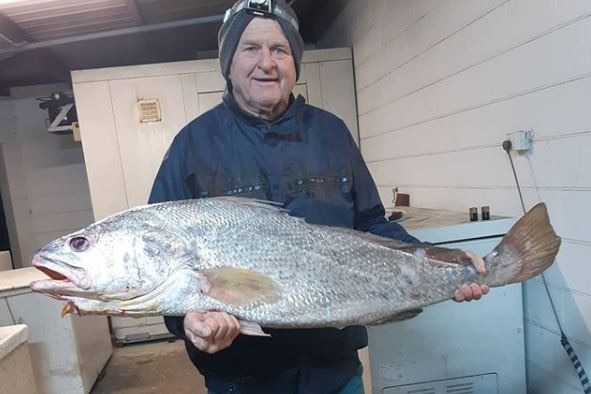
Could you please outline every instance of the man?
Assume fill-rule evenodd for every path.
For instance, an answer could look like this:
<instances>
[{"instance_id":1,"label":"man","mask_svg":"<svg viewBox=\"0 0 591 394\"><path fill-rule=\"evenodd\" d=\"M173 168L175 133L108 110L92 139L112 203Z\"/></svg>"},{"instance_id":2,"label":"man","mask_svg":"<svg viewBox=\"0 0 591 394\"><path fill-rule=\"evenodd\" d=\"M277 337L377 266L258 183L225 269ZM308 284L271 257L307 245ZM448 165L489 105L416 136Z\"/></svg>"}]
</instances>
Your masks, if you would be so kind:
<instances>
[{"instance_id":1,"label":"man","mask_svg":"<svg viewBox=\"0 0 591 394\"><path fill-rule=\"evenodd\" d=\"M256 198L281 202L294 215L305 217L308 222L352 228L408 242L417 241L398 225L387 221L373 181L363 160L344 123L333 115L305 104L302 98L294 98L292 92L300 70L303 46L295 13L283 0L278 0L265 9L261 1L239 0L228 12L219 33L219 53L222 73L228 83L223 103L191 122L176 136L159 170L150 198L151 202L230 195ZM204 376L210 393L290 394L364 393L357 350L368 345L365 327L349 327L342 329L266 330L272 337L262 338L239 335L240 325L236 318L220 312L192 312L183 318L166 317L166 324L171 332L185 341L189 357ZM455 296L457 300L479 298L489 290L477 285L464 285ZM483 261L476 259L479 270Z\"/></svg>"}]
</instances>

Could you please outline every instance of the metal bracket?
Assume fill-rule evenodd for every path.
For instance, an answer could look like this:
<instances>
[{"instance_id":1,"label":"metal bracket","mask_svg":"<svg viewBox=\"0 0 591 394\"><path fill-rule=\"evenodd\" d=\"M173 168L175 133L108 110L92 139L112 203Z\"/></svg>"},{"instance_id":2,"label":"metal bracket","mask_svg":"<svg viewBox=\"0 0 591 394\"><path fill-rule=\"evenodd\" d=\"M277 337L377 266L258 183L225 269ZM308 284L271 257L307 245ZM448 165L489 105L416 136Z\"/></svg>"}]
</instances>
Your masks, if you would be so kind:
<instances>
[{"instance_id":1,"label":"metal bracket","mask_svg":"<svg viewBox=\"0 0 591 394\"><path fill-rule=\"evenodd\" d=\"M70 125L58 126L67 116L67 115L74 106L73 102L65 105L61 107L60 111L53 121L48 125L48 131L52 133L62 133L69 132L73 131L73 127L70 123Z\"/></svg>"}]
</instances>

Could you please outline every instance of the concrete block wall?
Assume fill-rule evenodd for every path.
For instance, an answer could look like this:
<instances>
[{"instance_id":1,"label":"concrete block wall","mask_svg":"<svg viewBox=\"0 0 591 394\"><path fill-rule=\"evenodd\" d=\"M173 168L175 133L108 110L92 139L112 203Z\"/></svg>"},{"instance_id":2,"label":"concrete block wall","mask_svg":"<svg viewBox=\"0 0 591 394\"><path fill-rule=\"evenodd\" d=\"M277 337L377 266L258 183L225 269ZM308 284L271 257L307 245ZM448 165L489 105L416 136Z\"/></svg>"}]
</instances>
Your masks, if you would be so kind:
<instances>
[{"instance_id":1,"label":"concrete block wall","mask_svg":"<svg viewBox=\"0 0 591 394\"><path fill-rule=\"evenodd\" d=\"M377 183L384 203L390 206L393 186L411 195L411 205L467 211L470 206L490 205L492 214L521 216L521 207L507 156L500 146L507 133L532 128L535 139L532 152L528 155L512 154L528 208L540 200L547 202L553 223L563 242L557 262L546 274L565 331L587 370L591 369L591 244L591 170L591 2L584 0L350 0L319 42L319 47L352 46L354 51L361 150ZM535 278L525 285L528 393L581 393L580 384L559 342L558 330L540 278Z\"/></svg>"}]
</instances>

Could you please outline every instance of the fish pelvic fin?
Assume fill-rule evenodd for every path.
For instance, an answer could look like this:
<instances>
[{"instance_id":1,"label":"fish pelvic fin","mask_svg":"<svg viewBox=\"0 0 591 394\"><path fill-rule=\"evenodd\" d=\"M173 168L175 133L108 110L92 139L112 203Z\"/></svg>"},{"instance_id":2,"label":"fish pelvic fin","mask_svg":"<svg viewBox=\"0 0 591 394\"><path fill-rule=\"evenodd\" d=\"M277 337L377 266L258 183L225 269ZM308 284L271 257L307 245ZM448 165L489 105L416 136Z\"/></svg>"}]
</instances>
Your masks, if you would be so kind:
<instances>
[{"instance_id":1,"label":"fish pelvic fin","mask_svg":"<svg viewBox=\"0 0 591 394\"><path fill-rule=\"evenodd\" d=\"M272 303L276 301L278 297L277 287L273 279L263 274L248 269L233 267L217 267L200 272L207 280L209 287L204 293L208 296L226 305L241 306L264 303Z\"/></svg>"},{"instance_id":2,"label":"fish pelvic fin","mask_svg":"<svg viewBox=\"0 0 591 394\"><path fill-rule=\"evenodd\" d=\"M240 320L239 322L241 326L240 331L240 333L244 335L264 337L270 337L271 335L264 332L262 328L258 323L247 321Z\"/></svg>"},{"instance_id":3,"label":"fish pelvic fin","mask_svg":"<svg viewBox=\"0 0 591 394\"><path fill-rule=\"evenodd\" d=\"M496 276L492 271L502 271L505 267L505 274L497 273L497 280L491 280L490 285L501 285L522 282L531 278L541 273L553 263L560 247L561 241L551 225L545 203L538 203L516 222L495 249L484 258L487 263L487 271L490 267L492 277ZM514 269L508 269L509 265L514 265Z\"/></svg>"}]
</instances>

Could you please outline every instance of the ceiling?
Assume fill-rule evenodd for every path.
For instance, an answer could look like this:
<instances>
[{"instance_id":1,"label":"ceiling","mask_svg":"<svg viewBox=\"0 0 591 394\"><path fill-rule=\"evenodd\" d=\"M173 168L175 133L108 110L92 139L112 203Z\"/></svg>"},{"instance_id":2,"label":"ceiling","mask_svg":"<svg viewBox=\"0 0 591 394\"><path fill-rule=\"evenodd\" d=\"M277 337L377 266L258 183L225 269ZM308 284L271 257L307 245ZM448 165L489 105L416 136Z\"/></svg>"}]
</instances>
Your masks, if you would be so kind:
<instances>
[{"instance_id":1,"label":"ceiling","mask_svg":"<svg viewBox=\"0 0 591 394\"><path fill-rule=\"evenodd\" d=\"M233 4L235 0L0 0L0 94L7 94L9 87L69 81L69 70L209 58L215 57L217 48L217 33L223 13ZM300 18L301 31L307 44L313 44L322 33L327 23L342 7L343 0L291 0L292 5Z\"/></svg>"}]
</instances>

